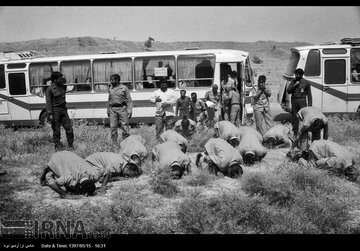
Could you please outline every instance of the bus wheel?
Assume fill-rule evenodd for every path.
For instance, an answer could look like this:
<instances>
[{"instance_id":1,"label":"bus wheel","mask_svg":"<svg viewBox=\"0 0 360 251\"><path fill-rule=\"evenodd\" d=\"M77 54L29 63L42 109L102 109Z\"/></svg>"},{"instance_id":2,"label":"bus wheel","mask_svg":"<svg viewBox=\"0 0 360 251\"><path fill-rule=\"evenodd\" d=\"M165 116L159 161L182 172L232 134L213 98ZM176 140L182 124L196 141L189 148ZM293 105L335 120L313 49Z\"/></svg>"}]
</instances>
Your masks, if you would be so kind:
<instances>
[{"instance_id":1,"label":"bus wheel","mask_svg":"<svg viewBox=\"0 0 360 251\"><path fill-rule=\"evenodd\" d=\"M40 116L40 126L45 127L51 127L51 123L48 122L48 114L49 113L45 112Z\"/></svg>"}]
</instances>

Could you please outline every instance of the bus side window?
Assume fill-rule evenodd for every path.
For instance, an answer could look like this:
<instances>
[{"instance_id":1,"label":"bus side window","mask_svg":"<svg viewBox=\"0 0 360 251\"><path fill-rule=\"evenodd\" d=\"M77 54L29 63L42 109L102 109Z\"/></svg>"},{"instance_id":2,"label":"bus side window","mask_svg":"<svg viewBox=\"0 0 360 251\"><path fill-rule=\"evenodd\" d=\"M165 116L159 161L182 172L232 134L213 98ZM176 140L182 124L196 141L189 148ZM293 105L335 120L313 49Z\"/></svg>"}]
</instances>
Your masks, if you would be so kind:
<instances>
[{"instance_id":1,"label":"bus side window","mask_svg":"<svg viewBox=\"0 0 360 251\"><path fill-rule=\"evenodd\" d=\"M2 89L6 88L5 77L5 69L4 65L0 65L0 89Z\"/></svg>"},{"instance_id":2,"label":"bus side window","mask_svg":"<svg viewBox=\"0 0 360 251\"><path fill-rule=\"evenodd\" d=\"M209 54L210 55L186 55L178 57L178 72L179 86L180 88L191 87L209 87L212 85L214 76L214 70L215 60L214 56Z\"/></svg>"},{"instance_id":3,"label":"bus side window","mask_svg":"<svg viewBox=\"0 0 360 251\"><path fill-rule=\"evenodd\" d=\"M352 49L351 50L350 62L351 66L350 68L351 70L351 82L355 82L358 83L360 82L360 48L354 48Z\"/></svg>"},{"instance_id":4,"label":"bus side window","mask_svg":"<svg viewBox=\"0 0 360 251\"><path fill-rule=\"evenodd\" d=\"M110 80L111 75L115 74L119 74L121 79L121 83L125 84L129 89L129 90L133 90L132 81L132 58L113 58L111 59L97 59L93 61L94 88L94 90L100 92L104 92L108 91Z\"/></svg>"},{"instance_id":5,"label":"bus side window","mask_svg":"<svg viewBox=\"0 0 360 251\"><path fill-rule=\"evenodd\" d=\"M175 71L172 69L175 69L175 58L172 56L164 56L160 57L147 57L135 58L135 80L137 89L144 89L159 88L159 82L160 78L165 77L167 80L169 88L175 88Z\"/></svg>"},{"instance_id":6,"label":"bus side window","mask_svg":"<svg viewBox=\"0 0 360 251\"><path fill-rule=\"evenodd\" d=\"M86 84L86 82L90 77L91 68L90 64L90 60L76 60L72 61L64 61L60 63L60 70L66 80L67 90L68 91L90 91L91 89L91 85Z\"/></svg>"}]
</instances>

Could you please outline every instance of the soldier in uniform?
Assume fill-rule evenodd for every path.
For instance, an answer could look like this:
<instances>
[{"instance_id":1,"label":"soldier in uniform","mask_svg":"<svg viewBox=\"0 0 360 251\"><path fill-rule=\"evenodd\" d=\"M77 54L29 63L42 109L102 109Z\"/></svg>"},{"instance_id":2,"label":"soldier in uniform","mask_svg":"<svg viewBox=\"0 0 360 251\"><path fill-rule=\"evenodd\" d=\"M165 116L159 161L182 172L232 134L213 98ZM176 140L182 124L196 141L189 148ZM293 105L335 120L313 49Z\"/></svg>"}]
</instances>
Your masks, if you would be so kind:
<instances>
[{"instance_id":1,"label":"soldier in uniform","mask_svg":"<svg viewBox=\"0 0 360 251\"><path fill-rule=\"evenodd\" d=\"M148 152L145 146L145 141L142 136L138 135L131 135L121 142L120 147L120 154L127 162L131 159L136 162L139 167L142 165L143 161L147 158L148 154Z\"/></svg>"},{"instance_id":2,"label":"soldier in uniform","mask_svg":"<svg viewBox=\"0 0 360 251\"><path fill-rule=\"evenodd\" d=\"M299 129L295 139L293 143L292 148L298 147L302 151L306 151L308 148L309 132L313 133L312 134L312 141L321 139L321 130L323 130L323 139L328 139L328 120L324 114L316 107L305 107L300 109L297 115L299 122Z\"/></svg>"},{"instance_id":3,"label":"soldier in uniform","mask_svg":"<svg viewBox=\"0 0 360 251\"><path fill-rule=\"evenodd\" d=\"M176 103L175 116L178 116L182 118L185 116L189 117L190 109L190 104L191 100L190 97L186 96L186 90L181 90L180 93L181 97L177 99Z\"/></svg>"},{"instance_id":4,"label":"soldier in uniform","mask_svg":"<svg viewBox=\"0 0 360 251\"><path fill-rule=\"evenodd\" d=\"M205 94L204 101L205 101L208 108L208 117L209 119L213 119L216 122L218 122L220 118L221 107L220 106L220 93L218 90L218 86L217 84L213 84L212 86L212 90L206 92Z\"/></svg>"},{"instance_id":5,"label":"soldier in uniform","mask_svg":"<svg viewBox=\"0 0 360 251\"><path fill-rule=\"evenodd\" d=\"M242 156L243 156L244 162L245 164L250 165L254 164L255 161L260 161L265 157L266 153L266 149L262 144L262 140L263 140L261 135L258 131L251 127L247 126L243 126L239 128L240 142L239 146L236 147L239 151Z\"/></svg>"},{"instance_id":6,"label":"soldier in uniform","mask_svg":"<svg viewBox=\"0 0 360 251\"><path fill-rule=\"evenodd\" d=\"M173 179L180 179L183 175L186 170L190 174L190 168L191 160L188 155L182 152L179 146L176 142L172 141L167 141L157 145L153 148L152 153L152 160L158 163L161 168L171 168Z\"/></svg>"},{"instance_id":7,"label":"soldier in uniform","mask_svg":"<svg viewBox=\"0 0 360 251\"><path fill-rule=\"evenodd\" d=\"M299 163L306 167L314 167L323 169L332 172L336 174L344 175L351 181L356 181L359 175L359 170L356 169L355 164L355 156L349 151L347 147L338 144L329 140L320 139L322 140L316 140L310 144L308 155L303 155L303 158L300 158Z\"/></svg>"},{"instance_id":8,"label":"soldier in uniform","mask_svg":"<svg viewBox=\"0 0 360 251\"><path fill-rule=\"evenodd\" d=\"M132 115L132 110L133 104L131 96L128 87L120 82L121 79L119 74L113 74L110 78L110 84L109 93L107 114L110 118L110 124L111 138L114 145L117 141L118 137L118 127L122 128L122 137L123 139L129 136L129 122L128 122Z\"/></svg>"},{"instance_id":9,"label":"soldier in uniform","mask_svg":"<svg viewBox=\"0 0 360 251\"><path fill-rule=\"evenodd\" d=\"M40 184L43 186L48 186L60 195L60 198L66 198L66 193L82 194L93 195L96 189L95 184L97 180L91 175L93 172L93 168L83 159L74 153L67 151L60 151L53 154L50 160L45 167L40 178ZM65 186L66 192L60 187Z\"/></svg>"},{"instance_id":10,"label":"soldier in uniform","mask_svg":"<svg viewBox=\"0 0 360 251\"><path fill-rule=\"evenodd\" d=\"M230 106L230 108L229 113L230 111L229 117L229 121L235 125L239 126L241 124L241 120L240 116L241 108L240 104L241 102L239 93L232 89L228 86L226 86L225 89L225 91L223 95L223 99L224 103L228 103Z\"/></svg>"},{"instance_id":11,"label":"soldier in uniform","mask_svg":"<svg viewBox=\"0 0 360 251\"><path fill-rule=\"evenodd\" d=\"M304 71L299 68L295 70L295 80L291 81L287 89L288 94L292 94L291 98L292 112L293 127L294 135L296 135L298 131L299 122L297 116L298 111L303 108L307 106L312 106L312 98L311 87L310 83L306 80L303 79L303 77Z\"/></svg>"},{"instance_id":12,"label":"soldier in uniform","mask_svg":"<svg viewBox=\"0 0 360 251\"><path fill-rule=\"evenodd\" d=\"M196 130L196 125L195 121L192 120L187 118L188 117L184 116L183 119L178 120L175 124L173 130L174 130L179 133L184 137L186 138L190 138Z\"/></svg>"},{"instance_id":13,"label":"soldier in uniform","mask_svg":"<svg viewBox=\"0 0 360 251\"><path fill-rule=\"evenodd\" d=\"M63 147L60 140L61 138L61 125L65 129L66 135L67 140L69 148L73 148L74 136L72 122L67 112L66 103L66 95L65 97L66 90L66 86L63 84L67 81L63 78L63 74L59 72L53 72L51 75L51 85L47 88L46 93L46 110L48 115L48 119L51 124L53 132L53 139L55 150L59 150Z\"/></svg>"},{"instance_id":14,"label":"soldier in uniform","mask_svg":"<svg viewBox=\"0 0 360 251\"><path fill-rule=\"evenodd\" d=\"M197 124L197 128L201 128L203 125L207 116L207 110L204 102L201 100L197 98L197 94L194 92L192 93L191 94L191 98L190 107L191 105L190 114L190 118L196 122Z\"/></svg>"},{"instance_id":15,"label":"soldier in uniform","mask_svg":"<svg viewBox=\"0 0 360 251\"><path fill-rule=\"evenodd\" d=\"M175 131L171 129L169 129L161 134L160 137L162 141L163 142L172 141L176 143L180 146L181 151L184 153L188 152L187 151L188 140L181 135Z\"/></svg>"},{"instance_id":16,"label":"soldier in uniform","mask_svg":"<svg viewBox=\"0 0 360 251\"><path fill-rule=\"evenodd\" d=\"M216 123L215 122L214 129L214 136L225 140L226 141L234 147L238 146L240 142L240 136L238 127L237 127L232 123L230 121L224 120Z\"/></svg>"},{"instance_id":17,"label":"soldier in uniform","mask_svg":"<svg viewBox=\"0 0 360 251\"><path fill-rule=\"evenodd\" d=\"M206 152L202 153L198 153L196 159L196 165L203 168L208 169L210 173L217 175L217 172L220 172L229 177L234 178L243 174L243 169L241 165L243 164L243 159L240 153L233 147L223 139L219 138L210 138L205 145Z\"/></svg>"},{"instance_id":18,"label":"soldier in uniform","mask_svg":"<svg viewBox=\"0 0 360 251\"><path fill-rule=\"evenodd\" d=\"M111 152L96 152L92 154L85 158L85 161L92 167L91 178L96 181L99 181L102 185L99 192L101 193L105 192L107 183L110 181L116 181L120 177L128 177L132 178L140 176L142 173L140 166L140 161L131 159L126 160L119 154Z\"/></svg>"},{"instance_id":19,"label":"soldier in uniform","mask_svg":"<svg viewBox=\"0 0 360 251\"><path fill-rule=\"evenodd\" d=\"M263 145L268 148L273 149L281 148L284 147L291 147L294 137L291 125L289 124L277 124L268 130L263 136Z\"/></svg>"}]
</instances>

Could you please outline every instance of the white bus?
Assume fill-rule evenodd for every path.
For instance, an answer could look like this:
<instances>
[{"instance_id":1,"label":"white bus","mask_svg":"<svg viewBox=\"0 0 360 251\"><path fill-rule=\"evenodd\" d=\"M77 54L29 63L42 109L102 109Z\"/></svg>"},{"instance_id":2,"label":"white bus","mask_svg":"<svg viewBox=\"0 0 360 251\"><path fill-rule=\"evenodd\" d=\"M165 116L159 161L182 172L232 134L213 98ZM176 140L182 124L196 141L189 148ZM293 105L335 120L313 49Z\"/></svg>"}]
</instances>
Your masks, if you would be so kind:
<instances>
[{"instance_id":1,"label":"white bus","mask_svg":"<svg viewBox=\"0 0 360 251\"><path fill-rule=\"evenodd\" d=\"M47 115L46 111L45 90L48 85L48 81L53 71L60 71L66 79L67 91L66 99L69 116L74 119L85 119L90 122L105 124L109 123L106 112L108 97L108 86L111 74L118 73L121 77L121 81L130 89L133 102L133 114L129 124L145 123L150 124L154 122L155 106L149 101L149 97L157 87L158 77L164 75L168 78L169 88L173 88L180 97L180 89L186 89L188 97L193 92L197 93L198 98L203 98L206 91L210 90L213 83L220 85L221 78L225 71L236 71L238 80L244 91L242 96L244 107L243 118L252 114L249 93L254 80L248 52L236 50L214 49L202 50L193 49L189 50L169 51L152 51L128 53L118 53L114 52L89 55L58 56L52 57L39 56L32 51L24 52L9 52L0 54L0 122L10 126L35 126L45 123Z\"/></svg>"},{"instance_id":2,"label":"white bus","mask_svg":"<svg viewBox=\"0 0 360 251\"><path fill-rule=\"evenodd\" d=\"M291 97L286 90L288 85L294 78L294 71L298 68L304 69L304 74L303 78L310 81L311 87L313 106L318 108L324 113L351 113L360 111L360 38L345 38L338 42L318 45L298 47L292 48L288 64L283 77L286 81L281 85L278 97L278 101L283 109L288 112L291 112Z\"/></svg>"}]
</instances>

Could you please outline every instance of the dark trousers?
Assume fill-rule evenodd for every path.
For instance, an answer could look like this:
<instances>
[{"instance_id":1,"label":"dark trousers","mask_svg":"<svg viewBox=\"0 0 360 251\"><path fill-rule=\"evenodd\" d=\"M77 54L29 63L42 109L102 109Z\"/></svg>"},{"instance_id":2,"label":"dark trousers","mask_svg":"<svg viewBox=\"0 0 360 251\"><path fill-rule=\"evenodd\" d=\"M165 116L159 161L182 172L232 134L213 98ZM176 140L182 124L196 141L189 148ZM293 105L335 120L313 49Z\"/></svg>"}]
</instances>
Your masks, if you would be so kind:
<instances>
[{"instance_id":1,"label":"dark trousers","mask_svg":"<svg viewBox=\"0 0 360 251\"><path fill-rule=\"evenodd\" d=\"M61 146L60 138L61 140L61 125L65 129L68 145L71 147L74 141L74 135L73 131L72 122L67 112L67 108L61 108L53 107L53 120L51 126L52 124L53 136L53 141L56 149L57 148Z\"/></svg>"},{"instance_id":2,"label":"dark trousers","mask_svg":"<svg viewBox=\"0 0 360 251\"><path fill-rule=\"evenodd\" d=\"M164 132L164 127L165 129L165 130L172 129L174 125L174 116L166 116L165 114L162 116L155 116L155 120L156 136L157 141L161 140L160 139L160 135Z\"/></svg>"},{"instance_id":3,"label":"dark trousers","mask_svg":"<svg viewBox=\"0 0 360 251\"><path fill-rule=\"evenodd\" d=\"M295 98L297 99L293 98L291 99L292 109L292 125L295 136L298 131L299 125L299 121L297 117L297 114L299 110L307 106L307 103L306 98L299 98L301 99Z\"/></svg>"}]
</instances>

